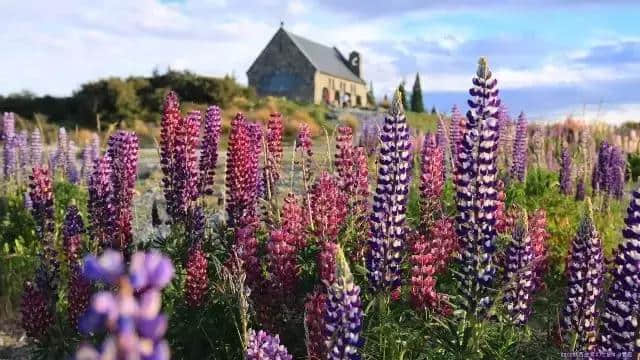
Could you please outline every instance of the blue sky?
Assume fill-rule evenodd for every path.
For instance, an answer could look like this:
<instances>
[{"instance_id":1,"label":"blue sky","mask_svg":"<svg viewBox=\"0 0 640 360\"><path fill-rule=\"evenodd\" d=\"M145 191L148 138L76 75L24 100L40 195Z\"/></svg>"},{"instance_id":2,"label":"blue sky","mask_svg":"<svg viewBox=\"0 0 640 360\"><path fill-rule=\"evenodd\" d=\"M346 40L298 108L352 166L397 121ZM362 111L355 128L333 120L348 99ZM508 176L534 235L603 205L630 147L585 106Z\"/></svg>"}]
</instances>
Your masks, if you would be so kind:
<instances>
[{"instance_id":1,"label":"blue sky","mask_svg":"<svg viewBox=\"0 0 640 360\"><path fill-rule=\"evenodd\" d=\"M640 6L631 1L611 0L602 3L592 0L557 1L553 0L526 1L506 0L409 1L265 0L240 2L228 0L111 0L107 2L72 0L54 2L0 0L0 7L6 15L0 23L0 44L4 45L0 59L0 95L27 89L39 94L68 95L83 82L109 76L149 75L154 67L185 69L212 76L234 73L241 83L246 83L246 70L284 20L287 30L323 43L336 46L344 52L354 49L362 52L365 78L372 81L377 97L389 92L404 78L411 87L416 71L421 73L426 106L435 105L444 112L455 103L463 105L478 56L487 56L501 87L503 100L514 113L524 110L532 119L553 120L570 114L616 122L640 119Z\"/></svg>"}]
</instances>

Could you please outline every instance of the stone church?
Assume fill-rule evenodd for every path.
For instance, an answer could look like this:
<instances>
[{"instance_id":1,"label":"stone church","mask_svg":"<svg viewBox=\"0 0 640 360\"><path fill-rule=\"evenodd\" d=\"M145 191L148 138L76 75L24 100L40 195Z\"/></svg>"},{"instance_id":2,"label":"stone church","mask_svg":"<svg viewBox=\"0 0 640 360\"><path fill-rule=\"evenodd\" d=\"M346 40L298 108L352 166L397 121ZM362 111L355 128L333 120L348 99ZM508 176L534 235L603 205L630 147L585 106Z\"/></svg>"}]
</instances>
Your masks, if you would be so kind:
<instances>
[{"instance_id":1,"label":"stone church","mask_svg":"<svg viewBox=\"0 0 640 360\"><path fill-rule=\"evenodd\" d=\"M270 41L251 66L247 72L249 86L253 87L259 96L283 96L296 101L312 102L318 104L323 103L344 106L366 106L367 94L367 86L362 77L362 66L360 53L352 51L347 58L336 48L323 45L291 33L281 26Z\"/></svg>"}]
</instances>

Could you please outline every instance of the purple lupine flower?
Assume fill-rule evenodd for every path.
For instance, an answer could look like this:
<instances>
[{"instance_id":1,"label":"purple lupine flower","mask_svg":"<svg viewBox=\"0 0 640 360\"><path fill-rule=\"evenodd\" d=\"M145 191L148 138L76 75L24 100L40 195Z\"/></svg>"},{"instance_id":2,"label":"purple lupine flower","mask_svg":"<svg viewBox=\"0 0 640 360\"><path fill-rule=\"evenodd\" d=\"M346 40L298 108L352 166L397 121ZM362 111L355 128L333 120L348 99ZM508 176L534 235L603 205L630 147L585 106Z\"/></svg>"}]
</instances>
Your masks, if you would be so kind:
<instances>
[{"instance_id":1,"label":"purple lupine flower","mask_svg":"<svg viewBox=\"0 0 640 360\"><path fill-rule=\"evenodd\" d=\"M280 344L280 340L278 335L272 336L262 330L258 331L257 333L252 329L249 330L249 339L245 353L245 360L292 360L293 358L288 352L285 346Z\"/></svg>"},{"instance_id":2,"label":"purple lupine flower","mask_svg":"<svg viewBox=\"0 0 640 360\"><path fill-rule=\"evenodd\" d=\"M307 124L304 123L299 126L296 143L296 150L300 150L309 157L313 156L312 147L312 139L310 130Z\"/></svg>"},{"instance_id":3,"label":"purple lupine flower","mask_svg":"<svg viewBox=\"0 0 640 360\"><path fill-rule=\"evenodd\" d=\"M265 168L265 181L268 177L269 182L270 192L273 195L276 189L276 185L280 178L281 165L283 153L282 141L283 135L283 128L282 115L278 112L273 112L270 116L267 126L266 139L266 150L267 152Z\"/></svg>"},{"instance_id":4,"label":"purple lupine flower","mask_svg":"<svg viewBox=\"0 0 640 360\"><path fill-rule=\"evenodd\" d=\"M358 142L359 146L364 148L367 156L369 156L375 153L380 142L379 137L379 129L377 123L372 119L366 120L360 133L359 141Z\"/></svg>"},{"instance_id":5,"label":"purple lupine flower","mask_svg":"<svg viewBox=\"0 0 640 360\"><path fill-rule=\"evenodd\" d=\"M457 156L457 150L460 145L462 138L463 133L464 121L463 117L456 105L454 105L451 112L450 137L449 145L452 158L454 163Z\"/></svg>"},{"instance_id":6,"label":"purple lupine flower","mask_svg":"<svg viewBox=\"0 0 640 360\"><path fill-rule=\"evenodd\" d=\"M559 179L561 192L566 195L570 195L572 188L572 161L571 154L568 147L564 147L562 151L562 155L561 168Z\"/></svg>"},{"instance_id":7,"label":"purple lupine flower","mask_svg":"<svg viewBox=\"0 0 640 360\"><path fill-rule=\"evenodd\" d=\"M200 149L199 170L200 172L199 185L200 194L213 195L213 188L218 155L218 145L220 140L221 130L221 109L217 106L209 106L205 114L204 125L204 133Z\"/></svg>"},{"instance_id":8,"label":"purple lupine flower","mask_svg":"<svg viewBox=\"0 0 640 360\"><path fill-rule=\"evenodd\" d=\"M305 336L308 360L322 360L326 359L326 347L324 335L325 331L325 320L327 296L324 291L315 290L312 294L309 295L305 304L304 320L305 330Z\"/></svg>"},{"instance_id":9,"label":"purple lupine flower","mask_svg":"<svg viewBox=\"0 0 640 360\"><path fill-rule=\"evenodd\" d=\"M608 182L609 178L608 173L610 161L609 159L611 154L611 146L608 142L604 141L600 145L598 151L597 161L594 167L592 178L592 185L594 196L597 191L601 191L607 193L609 188Z\"/></svg>"},{"instance_id":10,"label":"purple lupine flower","mask_svg":"<svg viewBox=\"0 0 640 360\"><path fill-rule=\"evenodd\" d=\"M24 291L22 297L22 301L20 310L21 314L21 324L23 328L28 336L37 339L41 339L47 334L49 329L54 322L54 318L48 298L33 282L27 282L24 286Z\"/></svg>"},{"instance_id":11,"label":"purple lupine flower","mask_svg":"<svg viewBox=\"0 0 640 360\"><path fill-rule=\"evenodd\" d=\"M109 138L107 151L108 157L111 161L111 176L110 181L113 188L114 225L116 229L113 235L111 246L123 250L131 243L133 235L132 232L132 222L133 218L132 209L132 202L135 191L135 186L137 174L138 150L139 150L138 139L134 132L118 131Z\"/></svg>"},{"instance_id":12,"label":"purple lupine flower","mask_svg":"<svg viewBox=\"0 0 640 360\"><path fill-rule=\"evenodd\" d=\"M197 153L199 145L199 133L201 118L200 112L196 111L191 111L186 117L182 118L181 122L176 130L174 153L174 167L172 175L172 202L167 209L174 221L184 221L189 211L193 206L199 194L198 186L199 176L198 156Z\"/></svg>"},{"instance_id":13,"label":"purple lupine flower","mask_svg":"<svg viewBox=\"0 0 640 360\"><path fill-rule=\"evenodd\" d=\"M506 250L505 267L505 280L507 284L503 300L510 320L513 324L521 326L526 324L531 313L531 306L534 289L534 257L531 240L529 233L526 210L521 218L514 227L512 235L512 239Z\"/></svg>"},{"instance_id":14,"label":"purple lupine flower","mask_svg":"<svg viewBox=\"0 0 640 360\"><path fill-rule=\"evenodd\" d=\"M485 58L480 58L476 76L473 80L474 86L469 91L472 98L467 102L471 108L467 113L466 125L456 161L456 174L457 202L456 231L459 238L461 249L459 256L461 267L458 279L458 285L466 300L465 308L477 315L491 304L491 298L488 293L494 280L496 270L493 261L497 234L496 229L497 177L496 152L498 144L497 140L497 109L500 104L496 79L492 79L492 75Z\"/></svg>"},{"instance_id":15,"label":"purple lupine flower","mask_svg":"<svg viewBox=\"0 0 640 360\"><path fill-rule=\"evenodd\" d=\"M334 360L357 360L361 358L358 350L364 342L360 335L362 328L363 315L359 286L355 285L353 277L343 252L338 244L335 272L335 280L327 289L326 313L325 320L327 359Z\"/></svg>"},{"instance_id":16,"label":"purple lupine flower","mask_svg":"<svg viewBox=\"0 0 640 360\"><path fill-rule=\"evenodd\" d=\"M422 215L422 224L425 230L429 228L433 220L438 216L437 212L441 210L440 202L444 186L444 177L442 174L444 171L442 159L444 158L443 150L444 148L437 145L436 138L433 134L427 134L424 140L421 155L420 195L421 211Z\"/></svg>"},{"instance_id":17,"label":"purple lupine flower","mask_svg":"<svg viewBox=\"0 0 640 360\"><path fill-rule=\"evenodd\" d=\"M253 224L256 220L256 210L258 195L259 176L258 169L258 156L255 131L242 114L238 113L232 121L231 126L227 156L226 184L227 192L227 211L230 225L241 227Z\"/></svg>"},{"instance_id":18,"label":"purple lupine flower","mask_svg":"<svg viewBox=\"0 0 640 360\"><path fill-rule=\"evenodd\" d=\"M109 334L99 351L87 344L81 346L76 353L76 359L104 359L107 355L115 358L170 359L168 344L163 338L168 325L168 318L160 313L161 305L161 291L173 277L174 269L170 259L157 252L135 253L132 258L128 273L125 273L122 254L108 249L100 258L90 255L85 260L84 274L88 279L105 281L109 284L117 286L117 294L106 291L99 292L92 297L89 308L80 321L79 328L83 333L93 333L105 329Z\"/></svg>"},{"instance_id":19,"label":"purple lupine flower","mask_svg":"<svg viewBox=\"0 0 640 360\"><path fill-rule=\"evenodd\" d=\"M84 223L76 205L70 205L67 209L64 220L62 232L63 234L63 247L68 264L72 265L77 262L82 251L82 235L84 232Z\"/></svg>"},{"instance_id":20,"label":"purple lupine flower","mask_svg":"<svg viewBox=\"0 0 640 360\"><path fill-rule=\"evenodd\" d=\"M609 186L609 194L617 199L621 199L623 195L625 182L626 160L622 151L619 146L612 146L609 161L609 169L607 173L608 177L607 183Z\"/></svg>"},{"instance_id":21,"label":"purple lupine flower","mask_svg":"<svg viewBox=\"0 0 640 360\"><path fill-rule=\"evenodd\" d=\"M30 151L31 155L30 164L32 166L40 165L42 161L43 148L43 144L40 131L38 128L35 128L31 134L30 143L30 147L31 147Z\"/></svg>"},{"instance_id":22,"label":"purple lupine flower","mask_svg":"<svg viewBox=\"0 0 640 360\"><path fill-rule=\"evenodd\" d=\"M13 128L7 126L7 132L3 135L4 139L3 144L3 174L6 180L7 179L14 176L18 168L18 149L16 145L16 137ZM5 112L5 128L7 125L7 117L12 118L12 116L8 116Z\"/></svg>"},{"instance_id":23,"label":"purple lupine flower","mask_svg":"<svg viewBox=\"0 0 640 360\"><path fill-rule=\"evenodd\" d=\"M180 113L180 105L176 92L170 91L167 95L163 107L163 112L161 124L160 145L160 163L163 174L162 182L165 199L167 203L167 212L172 219L175 213L180 207L176 189L175 180L176 169L178 165L176 161L176 149L177 133L183 119Z\"/></svg>"},{"instance_id":24,"label":"purple lupine flower","mask_svg":"<svg viewBox=\"0 0 640 360\"><path fill-rule=\"evenodd\" d=\"M513 123L512 123L508 107L502 102L498 108L497 120L498 118L498 129L499 147L504 147L508 145L509 139L507 135Z\"/></svg>"},{"instance_id":25,"label":"purple lupine flower","mask_svg":"<svg viewBox=\"0 0 640 360\"><path fill-rule=\"evenodd\" d=\"M74 184L79 183L80 177L76 163L77 148L74 141L69 140L67 146L67 150L66 154L67 158L65 159L66 167L66 171L65 175L70 183Z\"/></svg>"},{"instance_id":26,"label":"purple lupine flower","mask_svg":"<svg viewBox=\"0 0 640 360\"><path fill-rule=\"evenodd\" d=\"M337 177L340 188L347 194L351 195L353 193L354 183L354 170L353 172L354 160L353 131L351 127L347 126L338 126L336 130L337 131L336 140L336 150L334 163Z\"/></svg>"},{"instance_id":27,"label":"purple lupine flower","mask_svg":"<svg viewBox=\"0 0 640 360\"><path fill-rule=\"evenodd\" d=\"M568 279L567 296L563 314L563 320L562 324L565 331L574 331L578 338L576 351L594 351L596 346L596 322L598 315L596 307L602 292L604 267L604 260L601 239L593 220L593 213L590 200L586 200L586 210L581 220L577 233L572 242L566 271Z\"/></svg>"},{"instance_id":28,"label":"purple lupine flower","mask_svg":"<svg viewBox=\"0 0 640 360\"><path fill-rule=\"evenodd\" d=\"M71 326L75 329L78 325L78 321L85 312L89 305L91 285L87 279L83 276L81 267L77 262L70 267L70 271L68 289L68 301L69 305L68 310L69 319Z\"/></svg>"},{"instance_id":29,"label":"purple lupine flower","mask_svg":"<svg viewBox=\"0 0 640 360\"><path fill-rule=\"evenodd\" d=\"M55 176L56 171L60 169L64 177L67 173L67 161L69 157L67 153L68 151L68 139L65 127L61 127L58 131L56 148L51 156L51 166L52 176Z\"/></svg>"},{"instance_id":30,"label":"purple lupine flower","mask_svg":"<svg viewBox=\"0 0 640 360\"><path fill-rule=\"evenodd\" d=\"M640 251L640 191L636 190L632 194L625 221L626 227L622 232L624 239L617 249L612 272L612 281L606 299L605 309L600 318L601 323L599 335L599 351L625 351L630 352L639 350L636 340L638 325L638 307L640 296L640 259L638 255Z\"/></svg>"},{"instance_id":31,"label":"purple lupine flower","mask_svg":"<svg viewBox=\"0 0 640 360\"><path fill-rule=\"evenodd\" d=\"M0 140L5 141L9 140L15 136L15 114L10 112L5 112L3 115L3 123L2 132L0 138Z\"/></svg>"},{"instance_id":32,"label":"purple lupine flower","mask_svg":"<svg viewBox=\"0 0 640 360\"><path fill-rule=\"evenodd\" d=\"M84 147L82 155L83 159L81 173L82 178L88 182L94 167L95 162L99 159L100 155L100 140L98 135L94 133L91 138L91 141Z\"/></svg>"},{"instance_id":33,"label":"purple lupine flower","mask_svg":"<svg viewBox=\"0 0 640 360\"><path fill-rule=\"evenodd\" d=\"M17 162L18 167L16 173L19 173L21 177L23 174L27 174L28 170L30 170L29 166L30 164L30 149L28 145L28 134L26 130L22 130L19 134L16 135L14 139L16 148L16 152L19 160Z\"/></svg>"},{"instance_id":34,"label":"purple lupine flower","mask_svg":"<svg viewBox=\"0 0 640 360\"><path fill-rule=\"evenodd\" d=\"M115 224L116 217L115 196L113 185L111 180L112 176L111 158L107 153L96 161L88 183L88 199L89 229L92 238L102 247L111 247L112 241L116 231Z\"/></svg>"},{"instance_id":35,"label":"purple lupine flower","mask_svg":"<svg viewBox=\"0 0 640 360\"><path fill-rule=\"evenodd\" d=\"M386 287L394 289L400 286L401 254L406 236L405 222L406 208L411 172L411 155L409 137L409 133L399 91L396 91L388 114L380 134L381 140L381 146L378 160L379 166L376 192L374 196L373 209L371 217L371 238L368 243L368 247L366 263L369 283L374 290L380 290Z\"/></svg>"},{"instance_id":36,"label":"purple lupine flower","mask_svg":"<svg viewBox=\"0 0 640 360\"><path fill-rule=\"evenodd\" d=\"M525 179L527 167L528 149L527 119L523 111L521 112L516 123L516 128L512 154L513 162L511 170L511 176L522 183Z\"/></svg>"}]
</instances>

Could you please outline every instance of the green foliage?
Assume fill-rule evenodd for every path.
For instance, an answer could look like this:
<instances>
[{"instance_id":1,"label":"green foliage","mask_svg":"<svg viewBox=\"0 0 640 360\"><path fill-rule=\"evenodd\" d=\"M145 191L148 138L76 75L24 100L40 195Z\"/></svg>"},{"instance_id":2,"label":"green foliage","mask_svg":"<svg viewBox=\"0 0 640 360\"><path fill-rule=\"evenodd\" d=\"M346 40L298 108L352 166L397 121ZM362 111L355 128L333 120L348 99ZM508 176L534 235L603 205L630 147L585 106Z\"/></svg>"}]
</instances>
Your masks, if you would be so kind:
<instances>
[{"instance_id":1,"label":"green foliage","mask_svg":"<svg viewBox=\"0 0 640 360\"><path fill-rule=\"evenodd\" d=\"M404 109L408 111L410 109L408 106L407 97L405 87L405 81L401 82L398 88L398 90L400 94L401 101Z\"/></svg>"},{"instance_id":2,"label":"green foliage","mask_svg":"<svg viewBox=\"0 0 640 360\"><path fill-rule=\"evenodd\" d=\"M420 80L418 72L416 75L410 99L411 107L411 111L418 113L424 112L423 96L421 88Z\"/></svg>"}]
</instances>

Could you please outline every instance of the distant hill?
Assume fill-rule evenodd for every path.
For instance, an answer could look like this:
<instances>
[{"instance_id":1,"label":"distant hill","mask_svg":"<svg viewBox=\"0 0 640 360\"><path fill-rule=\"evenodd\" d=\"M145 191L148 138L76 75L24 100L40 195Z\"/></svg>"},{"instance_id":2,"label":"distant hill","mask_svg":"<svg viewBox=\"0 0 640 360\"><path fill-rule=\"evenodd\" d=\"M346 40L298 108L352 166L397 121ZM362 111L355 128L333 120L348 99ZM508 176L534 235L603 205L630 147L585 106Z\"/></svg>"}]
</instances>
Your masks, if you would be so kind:
<instances>
[{"instance_id":1,"label":"distant hill","mask_svg":"<svg viewBox=\"0 0 640 360\"><path fill-rule=\"evenodd\" d=\"M51 122L66 125L95 128L98 116L103 126L115 123L128 123L138 120L157 123L160 119L160 112L164 96L170 88L178 93L182 101L203 104L215 104L225 108L236 97L255 99L253 90L239 84L231 77L216 78L197 75L188 71L169 71L164 74L155 73L149 77L108 78L86 83L68 97L36 96L28 92L24 92L0 97L0 112L13 111L22 117L32 119L38 114L45 117Z\"/></svg>"}]
</instances>

